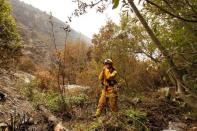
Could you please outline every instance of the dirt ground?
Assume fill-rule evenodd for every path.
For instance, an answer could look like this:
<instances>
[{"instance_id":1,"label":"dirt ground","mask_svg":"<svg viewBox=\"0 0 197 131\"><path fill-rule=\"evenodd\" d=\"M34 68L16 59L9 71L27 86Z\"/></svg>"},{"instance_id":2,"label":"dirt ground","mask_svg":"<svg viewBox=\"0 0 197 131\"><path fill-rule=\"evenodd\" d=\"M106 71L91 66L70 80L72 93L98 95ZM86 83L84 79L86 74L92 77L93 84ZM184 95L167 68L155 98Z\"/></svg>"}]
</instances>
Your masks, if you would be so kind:
<instances>
[{"instance_id":1,"label":"dirt ground","mask_svg":"<svg viewBox=\"0 0 197 131\"><path fill-rule=\"evenodd\" d=\"M140 129L133 128L134 121L125 114L124 115L124 111L129 109L136 110L141 112L145 112L147 121L145 123L145 127L149 129L149 130L158 131L165 129L167 129L171 126L178 125L177 129L179 125L183 131L197 131L197 115L192 113L192 109L179 98L169 100L162 96L157 92L150 92L142 95L144 96L140 98L136 97L131 97L120 95L119 100L120 113L114 115L107 110L100 118L92 118L96 108L97 103L97 99L91 99L85 103L81 106L73 106L70 112L71 116L69 119L63 119L67 116L64 114L53 114L61 121L62 119L64 127L75 131L97 130L135 130L140 131L145 129L138 128ZM0 80L0 91L6 95L6 99L4 101L0 101L0 124L1 126L6 124L10 126L14 124L18 129L31 130L33 129L38 131L41 130L53 130L54 126L43 114L43 112L39 110L32 106L31 102L27 101L27 98L20 95L18 88L16 88L15 83L11 77L7 75L1 75Z\"/></svg>"}]
</instances>

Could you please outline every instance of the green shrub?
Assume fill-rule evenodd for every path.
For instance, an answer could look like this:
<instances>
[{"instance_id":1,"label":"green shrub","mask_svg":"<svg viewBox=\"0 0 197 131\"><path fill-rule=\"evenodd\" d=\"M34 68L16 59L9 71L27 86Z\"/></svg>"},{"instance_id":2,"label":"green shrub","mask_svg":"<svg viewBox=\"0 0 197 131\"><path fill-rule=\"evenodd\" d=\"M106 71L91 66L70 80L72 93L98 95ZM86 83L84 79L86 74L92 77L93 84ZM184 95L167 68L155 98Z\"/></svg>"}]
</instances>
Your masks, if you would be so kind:
<instances>
[{"instance_id":1,"label":"green shrub","mask_svg":"<svg viewBox=\"0 0 197 131\"><path fill-rule=\"evenodd\" d=\"M20 87L20 91L23 95L27 97L28 100L32 102L33 106L36 107L39 105L43 105L49 109L50 111L58 113L58 112L62 112L68 109L69 107L70 109L74 106L83 106L87 100L88 98L88 96L87 95L83 93L76 95L67 95L63 96L58 92L55 90L50 90L42 91L39 87L40 81L38 80L34 80L27 84L23 84L17 85Z\"/></svg>"},{"instance_id":2,"label":"green shrub","mask_svg":"<svg viewBox=\"0 0 197 131\"><path fill-rule=\"evenodd\" d=\"M16 23L14 19L11 15L11 8L8 1L6 0L0 0L0 68L10 68L11 66L13 67L16 63L18 61L16 61L21 54L21 49L22 47L20 41L20 37L17 31L16 27Z\"/></svg>"},{"instance_id":3,"label":"green shrub","mask_svg":"<svg viewBox=\"0 0 197 131\"><path fill-rule=\"evenodd\" d=\"M86 101L88 100L88 96L85 94L82 93L76 96L69 96L65 97L65 101L68 105L73 106L73 105L76 106L80 106L84 105L85 101Z\"/></svg>"},{"instance_id":4,"label":"green shrub","mask_svg":"<svg viewBox=\"0 0 197 131\"><path fill-rule=\"evenodd\" d=\"M127 110L124 112L127 117L131 119L132 119L133 123L133 125L137 131L139 130L139 131L143 130L147 130L147 131L149 130L147 126L146 125L147 121L148 123L147 114L144 112L142 112L138 110L130 109L128 110Z\"/></svg>"},{"instance_id":5,"label":"green shrub","mask_svg":"<svg viewBox=\"0 0 197 131\"><path fill-rule=\"evenodd\" d=\"M22 82L18 83L17 84L17 85L19 88L21 94L27 97L29 101L32 101L34 98L35 91L34 93L36 87L38 86L39 82L38 80L35 80L31 81L31 82L27 84L28 83L20 83Z\"/></svg>"},{"instance_id":6,"label":"green shrub","mask_svg":"<svg viewBox=\"0 0 197 131\"><path fill-rule=\"evenodd\" d=\"M58 112L62 109L64 108L61 108L66 106L64 102L62 102L62 99L60 94L56 91L51 90L45 91L40 91L42 90L38 87L40 83L40 81L36 79L27 84L18 84L18 86L22 95L24 95L31 103L32 101L33 106L36 107L39 105L43 105L47 107L50 110L54 112Z\"/></svg>"}]
</instances>

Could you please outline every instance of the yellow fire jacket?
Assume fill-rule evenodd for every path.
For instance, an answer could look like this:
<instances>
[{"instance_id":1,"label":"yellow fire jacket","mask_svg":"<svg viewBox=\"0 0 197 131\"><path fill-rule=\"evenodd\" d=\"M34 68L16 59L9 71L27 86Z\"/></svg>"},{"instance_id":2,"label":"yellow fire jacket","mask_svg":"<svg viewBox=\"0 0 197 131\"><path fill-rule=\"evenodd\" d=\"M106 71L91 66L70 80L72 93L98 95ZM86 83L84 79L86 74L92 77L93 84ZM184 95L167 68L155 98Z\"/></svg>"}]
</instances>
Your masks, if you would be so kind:
<instances>
[{"instance_id":1,"label":"yellow fire jacket","mask_svg":"<svg viewBox=\"0 0 197 131\"><path fill-rule=\"evenodd\" d=\"M106 68L100 73L99 78L99 79L102 83L105 88L102 90L102 94L100 95L111 96L116 96L117 94L116 90L115 92L113 88L113 87L116 83L116 81L117 71L115 70L114 69L111 73L109 69Z\"/></svg>"},{"instance_id":2,"label":"yellow fire jacket","mask_svg":"<svg viewBox=\"0 0 197 131\"><path fill-rule=\"evenodd\" d=\"M100 74L99 76L99 80L101 81L104 86L113 86L115 84L117 83L112 83L116 81L117 71L115 70L114 69L111 73L109 69L106 68L104 69L103 70Z\"/></svg>"}]
</instances>

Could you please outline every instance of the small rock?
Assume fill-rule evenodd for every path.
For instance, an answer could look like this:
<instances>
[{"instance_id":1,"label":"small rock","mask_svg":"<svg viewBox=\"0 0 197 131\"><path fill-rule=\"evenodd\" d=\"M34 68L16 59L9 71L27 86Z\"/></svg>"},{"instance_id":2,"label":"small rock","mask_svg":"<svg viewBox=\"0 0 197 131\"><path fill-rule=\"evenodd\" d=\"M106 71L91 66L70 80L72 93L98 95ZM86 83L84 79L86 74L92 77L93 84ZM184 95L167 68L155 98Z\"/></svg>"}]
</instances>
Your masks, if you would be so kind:
<instances>
[{"instance_id":1,"label":"small rock","mask_svg":"<svg viewBox=\"0 0 197 131\"><path fill-rule=\"evenodd\" d=\"M61 122L59 123L55 126L54 131L68 131L68 129L67 129L63 126Z\"/></svg>"},{"instance_id":2,"label":"small rock","mask_svg":"<svg viewBox=\"0 0 197 131\"><path fill-rule=\"evenodd\" d=\"M171 129L177 131L185 131L187 129L187 125L185 123L179 122L169 122L169 129Z\"/></svg>"},{"instance_id":3,"label":"small rock","mask_svg":"<svg viewBox=\"0 0 197 131\"><path fill-rule=\"evenodd\" d=\"M164 88L160 88L158 91L161 95L162 96L166 98L170 98L175 96L176 90L176 88L174 87L162 87Z\"/></svg>"},{"instance_id":4,"label":"small rock","mask_svg":"<svg viewBox=\"0 0 197 131\"><path fill-rule=\"evenodd\" d=\"M14 76L20 80L25 83L29 83L36 78L35 77L35 76L32 75L28 73L20 71L19 71L15 73L14 72Z\"/></svg>"},{"instance_id":5,"label":"small rock","mask_svg":"<svg viewBox=\"0 0 197 131\"><path fill-rule=\"evenodd\" d=\"M31 123L35 124L34 121L34 120L31 116L28 121Z\"/></svg>"},{"instance_id":6,"label":"small rock","mask_svg":"<svg viewBox=\"0 0 197 131\"><path fill-rule=\"evenodd\" d=\"M5 123L0 123L0 127L7 127L7 124Z\"/></svg>"},{"instance_id":7,"label":"small rock","mask_svg":"<svg viewBox=\"0 0 197 131\"><path fill-rule=\"evenodd\" d=\"M135 104L137 104L141 102L140 98L135 97L135 98L132 99L132 103Z\"/></svg>"}]
</instances>

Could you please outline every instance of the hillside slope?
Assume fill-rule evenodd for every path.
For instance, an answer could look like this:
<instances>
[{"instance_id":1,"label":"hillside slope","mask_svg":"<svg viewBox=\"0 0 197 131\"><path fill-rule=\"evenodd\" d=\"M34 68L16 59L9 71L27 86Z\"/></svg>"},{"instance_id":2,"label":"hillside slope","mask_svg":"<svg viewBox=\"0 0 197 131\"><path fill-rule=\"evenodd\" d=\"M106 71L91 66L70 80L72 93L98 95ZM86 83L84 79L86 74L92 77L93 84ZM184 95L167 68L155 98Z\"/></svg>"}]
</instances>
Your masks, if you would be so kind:
<instances>
[{"instance_id":1,"label":"hillside slope","mask_svg":"<svg viewBox=\"0 0 197 131\"><path fill-rule=\"evenodd\" d=\"M34 65L37 65L45 68L50 66L50 65L54 60L54 49L55 51L54 45L52 42L52 37L51 26L49 22L49 18L50 16L45 12L43 12L36 8L32 6L18 0L9 0L12 7L12 14L14 17L17 23L17 27L22 39L24 48L23 49L23 55L28 58L28 63L32 64L32 61ZM54 30L57 48L59 49L63 49L64 48L65 38L65 34L64 30L59 27L65 27L65 24L61 21L54 17L53 19L54 25ZM80 40L82 43L86 43L88 46L90 43L90 39L84 35L72 29L71 30L70 34L69 32L68 42L74 43ZM27 69L22 69L25 70Z\"/></svg>"},{"instance_id":2,"label":"hillside slope","mask_svg":"<svg viewBox=\"0 0 197 131\"><path fill-rule=\"evenodd\" d=\"M26 27L31 31L33 31L42 36L40 37L49 43L51 40L51 27L49 23L49 18L50 16L45 12L43 12L36 8L32 6L18 0L10 0L13 10L13 15L18 23L19 23ZM65 34L64 30L59 27L64 27L65 25L64 23L56 18L54 18L54 28L56 41L59 48L60 48L64 47L65 35ZM90 39L84 35L72 29L69 35L69 41L77 41L79 40L84 41L84 42L89 44L90 43Z\"/></svg>"}]
</instances>

